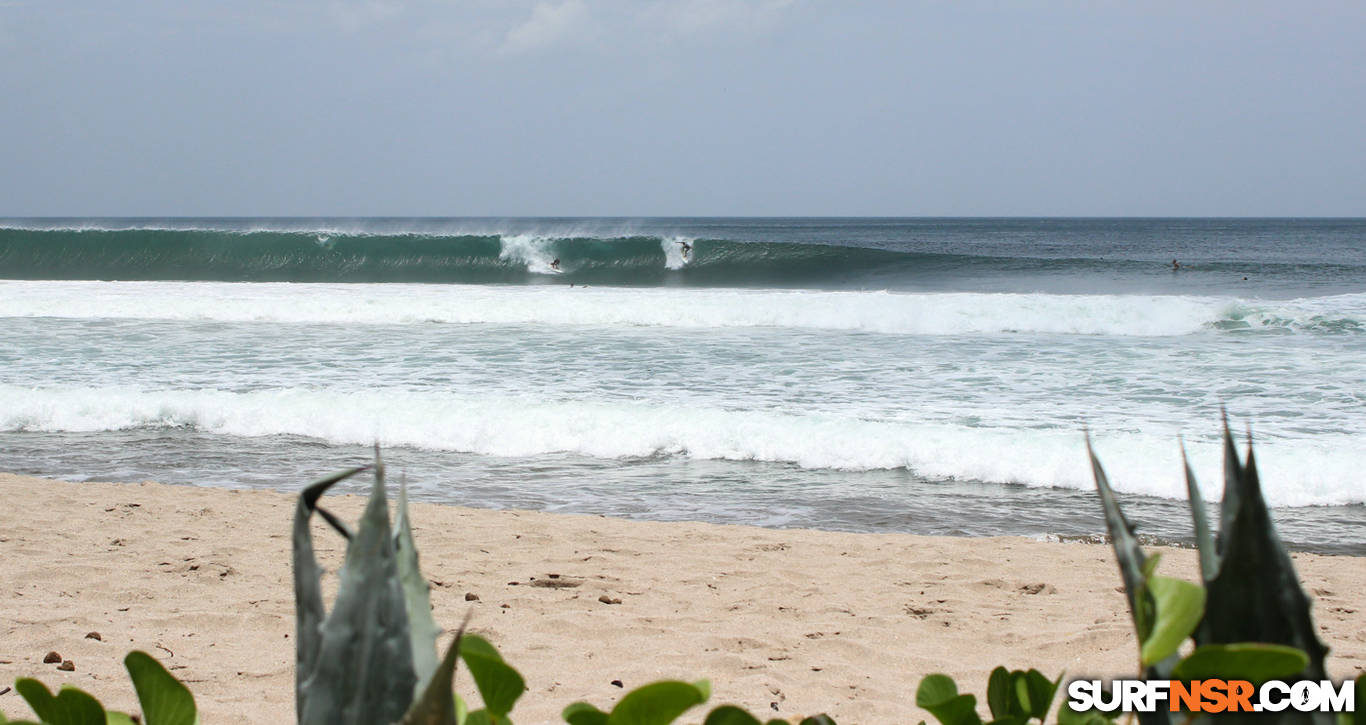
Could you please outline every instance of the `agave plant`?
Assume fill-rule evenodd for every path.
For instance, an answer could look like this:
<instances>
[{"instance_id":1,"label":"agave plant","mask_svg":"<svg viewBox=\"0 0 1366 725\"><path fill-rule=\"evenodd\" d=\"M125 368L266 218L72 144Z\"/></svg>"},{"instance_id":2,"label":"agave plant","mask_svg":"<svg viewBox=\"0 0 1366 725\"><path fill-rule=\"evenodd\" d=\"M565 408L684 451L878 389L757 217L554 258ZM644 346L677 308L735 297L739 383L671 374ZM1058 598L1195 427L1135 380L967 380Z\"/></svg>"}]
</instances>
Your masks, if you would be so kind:
<instances>
[{"instance_id":1,"label":"agave plant","mask_svg":"<svg viewBox=\"0 0 1366 725\"><path fill-rule=\"evenodd\" d=\"M1225 418L1223 431L1225 483L1218 536L1211 533L1205 507L1189 463L1183 459L1199 555L1202 586L1156 574L1160 556L1145 554L1087 438L1087 449L1140 647L1139 660L1144 678L1157 680L1223 678L1262 682L1273 679L1326 679L1323 661L1327 650L1314 633L1309 600L1302 589L1288 553L1277 535L1262 495L1250 439L1245 461L1240 461ZM1058 683L1033 670L1008 672L1000 666L991 673L988 694L993 723L1043 723ZM921 679L916 702L944 725L982 725L973 694L960 694L952 678L938 673ZM1290 710L1255 714L1227 713L1217 716L1222 722L1253 718L1261 725L1288 723L1366 725L1366 707L1353 714L1305 713ZM1061 705L1056 712L1059 725L1105 725L1120 716L1120 712L1077 712ZM1169 725L1170 711L1136 713L1142 725ZM1188 637L1197 645L1191 654L1181 659L1178 650ZM1365 674L1354 681L1359 703L1366 694Z\"/></svg>"},{"instance_id":2,"label":"agave plant","mask_svg":"<svg viewBox=\"0 0 1366 725\"><path fill-rule=\"evenodd\" d=\"M1197 645L1252 641L1278 643L1294 647L1308 654L1308 662L1296 679L1325 680L1324 659L1329 649L1317 638L1311 614L1312 603L1301 587L1291 559L1276 532L1261 492L1250 436L1245 463L1240 463L1226 421L1224 427L1225 484L1218 539L1212 535L1196 481L1188 462L1183 459L1199 551L1201 574L1208 597L1207 609L1218 615L1205 617L1193 635Z\"/></svg>"},{"instance_id":3,"label":"agave plant","mask_svg":"<svg viewBox=\"0 0 1366 725\"><path fill-rule=\"evenodd\" d=\"M1212 533L1203 500L1183 449L1183 458L1203 587L1156 575L1157 558L1145 555L1088 440L1088 451L1110 536L1140 643L1140 660L1150 679L1195 679L1214 676L1262 681L1273 679L1326 679L1324 664L1327 647L1315 636L1310 601L1302 589L1291 560L1276 531L1262 494L1250 437L1245 460L1241 462L1225 418L1223 427L1224 487L1218 535ZM1329 713L1261 713L1260 722L1333 722ZM1167 711L1139 714L1144 725L1163 725L1170 721ZM1177 648L1189 635L1197 648L1185 659L1178 658Z\"/></svg>"},{"instance_id":4,"label":"agave plant","mask_svg":"<svg viewBox=\"0 0 1366 725\"><path fill-rule=\"evenodd\" d=\"M458 631L444 657L438 660L436 643L439 632L431 613L430 588L421 573L408 514L406 485L400 485L397 523L390 526L384 468L376 447L374 464L342 471L309 484L299 498L293 526L293 554L296 606L296 710L299 725L373 725L379 723L438 725L507 722L507 714L525 689L523 680L485 639ZM330 613L325 610L321 589L322 569L315 556L310 523L315 512L347 540L345 559L339 574L339 589ZM368 470L374 472L374 482L361 520L355 531L318 504L323 494L334 484ZM484 701L485 708L467 714L451 686L457 659L464 658Z\"/></svg>"},{"instance_id":5,"label":"agave plant","mask_svg":"<svg viewBox=\"0 0 1366 725\"><path fill-rule=\"evenodd\" d=\"M376 447L374 464L345 470L310 483L300 495L292 528L297 624L296 706L299 725L510 725L509 713L526 688L523 679L485 639L465 634L463 624L443 658L436 659L437 628L431 614L430 588L421 573L408 512L406 486L400 484L397 523L390 527L383 465ZM708 682L661 681L645 685L626 693L609 713L581 701L566 708L561 716L572 725L666 725L710 697ZM325 611L320 585L322 570L315 556L310 525L315 512L348 541L338 591L331 613ZM368 470L375 476L362 519L354 531L318 503L332 485ZM463 659L483 702L484 708L469 712L451 687L457 661ZM759 725L759 719L739 708L725 704L709 713L706 725ZM830 718L820 715L802 720L803 725L835 725Z\"/></svg>"}]
</instances>

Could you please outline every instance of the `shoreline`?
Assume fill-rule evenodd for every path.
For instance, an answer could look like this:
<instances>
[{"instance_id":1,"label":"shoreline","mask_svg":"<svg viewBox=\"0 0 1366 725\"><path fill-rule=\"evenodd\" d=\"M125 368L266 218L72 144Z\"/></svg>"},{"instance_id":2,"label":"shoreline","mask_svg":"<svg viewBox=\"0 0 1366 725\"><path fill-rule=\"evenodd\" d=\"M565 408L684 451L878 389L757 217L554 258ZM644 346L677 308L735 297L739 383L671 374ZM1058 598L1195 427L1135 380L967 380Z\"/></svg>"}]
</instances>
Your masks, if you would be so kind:
<instances>
[{"instance_id":1,"label":"shoreline","mask_svg":"<svg viewBox=\"0 0 1366 725\"><path fill-rule=\"evenodd\" d=\"M519 723L558 722L561 708L580 699L606 708L625 691L659 678L710 679L714 690L708 707L732 701L762 716L789 717L826 712L842 724L918 721L914 690L923 675L944 671L981 699L991 667L1038 668L1048 676L1117 675L1134 672L1137 648L1109 546L1041 541L1019 537L973 538L771 529L725 524L645 522L588 515L478 509L414 502L410 510L439 625L453 626L472 609L471 630L486 635L525 677L529 688L512 714ZM133 709L135 699L121 662L128 649L146 649L191 687L205 722L285 723L293 720L294 617L289 532L296 497L280 492L142 483L75 483L0 473L0 495L8 502L0 516L0 602L6 622L0 642L0 689L22 676L81 687L116 709ZM1366 558L1294 553L1296 568L1313 600L1332 678L1353 677L1366 669ZM1164 574L1195 580L1194 551L1160 547ZM314 538L323 566L334 572L345 542L319 525ZM354 521L362 498L330 495L330 511ZM0 696L0 711L12 719L30 712L13 691ZM75 672L62 672L41 660L50 649L75 662ZM582 584L565 588L535 586L551 573ZM467 677L457 674L457 690L477 702Z\"/></svg>"}]
</instances>

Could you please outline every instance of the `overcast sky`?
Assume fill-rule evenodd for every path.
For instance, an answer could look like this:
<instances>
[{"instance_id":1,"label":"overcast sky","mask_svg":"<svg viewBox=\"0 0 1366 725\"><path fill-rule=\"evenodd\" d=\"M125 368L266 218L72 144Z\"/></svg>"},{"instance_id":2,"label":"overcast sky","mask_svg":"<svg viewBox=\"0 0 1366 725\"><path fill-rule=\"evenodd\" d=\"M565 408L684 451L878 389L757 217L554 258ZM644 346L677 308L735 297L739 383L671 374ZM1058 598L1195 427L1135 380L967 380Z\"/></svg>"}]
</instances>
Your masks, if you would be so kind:
<instances>
[{"instance_id":1,"label":"overcast sky","mask_svg":"<svg viewBox=\"0 0 1366 725\"><path fill-rule=\"evenodd\" d=\"M856 0L155 0L136 3L0 0L0 215L1341 215L1366 216L1366 2L1221 2L1200 0L1112 2L860 2Z\"/></svg>"}]
</instances>

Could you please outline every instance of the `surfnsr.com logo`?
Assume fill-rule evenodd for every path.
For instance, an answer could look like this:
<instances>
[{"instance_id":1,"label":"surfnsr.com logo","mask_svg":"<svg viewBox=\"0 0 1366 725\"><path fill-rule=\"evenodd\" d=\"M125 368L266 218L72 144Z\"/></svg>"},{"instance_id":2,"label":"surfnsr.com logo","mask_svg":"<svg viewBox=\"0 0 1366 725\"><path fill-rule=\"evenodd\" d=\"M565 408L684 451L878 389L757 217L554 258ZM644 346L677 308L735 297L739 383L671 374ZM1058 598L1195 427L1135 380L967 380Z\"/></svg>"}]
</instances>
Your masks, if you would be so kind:
<instances>
[{"instance_id":1,"label":"surfnsr.com logo","mask_svg":"<svg viewBox=\"0 0 1366 725\"><path fill-rule=\"evenodd\" d=\"M1185 682L1173 680L1113 680L1108 688L1102 680L1075 680L1068 685L1068 707L1077 712L1096 710L1103 712L1152 712L1163 710L1199 713L1246 712L1280 712L1288 709L1303 712L1355 712L1355 690L1353 681L1346 681L1336 685L1328 680L1317 681L1307 680L1290 682L1275 680L1265 682L1259 687L1246 680L1205 679Z\"/></svg>"}]
</instances>

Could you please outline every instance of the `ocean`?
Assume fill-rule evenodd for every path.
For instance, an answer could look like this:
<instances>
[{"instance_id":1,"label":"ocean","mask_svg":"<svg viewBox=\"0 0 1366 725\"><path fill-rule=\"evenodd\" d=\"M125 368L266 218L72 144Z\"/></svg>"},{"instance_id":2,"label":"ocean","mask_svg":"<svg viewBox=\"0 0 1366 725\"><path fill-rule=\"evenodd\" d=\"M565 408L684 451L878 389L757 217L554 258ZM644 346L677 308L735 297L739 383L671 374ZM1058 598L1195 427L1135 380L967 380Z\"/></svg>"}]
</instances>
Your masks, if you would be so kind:
<instances>
[{"instance_id":1,"label":"ocean","mask_svg":"<svg viewBox=\"0 0 1366 725\"><path fill-rule=\"evenodd\" d=\"M1104 532L1085 449L1086 431L1140 531L1155 541L1183 543L1192 539L1180 457L1183 445L1208 498L1219 499L1221 408L1242 444L1250 432L1280 533L1295 549L1366 555L1366 219L678 219L176 218L172 219L0 219L0 470L76 480L155 481L293 491L320 474L367 461L374 442L417 499L463 505L853 531L1089 538Z\"/></svg>"}]
</instances>

